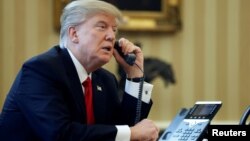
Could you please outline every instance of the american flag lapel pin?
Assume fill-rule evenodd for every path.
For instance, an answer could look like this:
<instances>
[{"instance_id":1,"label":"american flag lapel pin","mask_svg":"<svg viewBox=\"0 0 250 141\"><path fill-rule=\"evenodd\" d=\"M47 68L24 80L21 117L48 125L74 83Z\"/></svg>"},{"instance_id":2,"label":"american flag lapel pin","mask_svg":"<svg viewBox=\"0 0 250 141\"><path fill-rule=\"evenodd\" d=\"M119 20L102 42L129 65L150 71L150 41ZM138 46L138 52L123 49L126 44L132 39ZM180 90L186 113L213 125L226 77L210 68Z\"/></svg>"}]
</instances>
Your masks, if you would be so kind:
<instances>
[{"instance_id":1,"label":"american flag lapel pin","mask_svg":"<svg viewBox=\"0 0 250 141\"><path fill-rule=\"evenodd\" d=\"M98 91L102 91L102 87L97 85L97 89Z\"/></svg>"}]
</instances>

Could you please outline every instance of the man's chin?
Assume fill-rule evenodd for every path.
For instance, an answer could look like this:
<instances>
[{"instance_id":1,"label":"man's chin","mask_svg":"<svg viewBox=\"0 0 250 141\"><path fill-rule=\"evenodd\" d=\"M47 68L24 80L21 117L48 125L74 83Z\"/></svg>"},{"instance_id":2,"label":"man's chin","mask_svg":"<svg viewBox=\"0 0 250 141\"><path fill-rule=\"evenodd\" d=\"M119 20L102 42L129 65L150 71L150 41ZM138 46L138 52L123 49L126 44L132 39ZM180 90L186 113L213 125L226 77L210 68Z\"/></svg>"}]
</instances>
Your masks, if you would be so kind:
<instances>
[{"instance_id":1,"label":"man's chin","mask_svg":"<svg viewBox=\"0 0 250 141\"><path fill-rule=\"evenodd\" d=\"M103 65L108 64L106 63L110 62L111 58L106 57L104 58L105 57L101 58L100 63L101 61Z\"/></svg>"}]
</instances>

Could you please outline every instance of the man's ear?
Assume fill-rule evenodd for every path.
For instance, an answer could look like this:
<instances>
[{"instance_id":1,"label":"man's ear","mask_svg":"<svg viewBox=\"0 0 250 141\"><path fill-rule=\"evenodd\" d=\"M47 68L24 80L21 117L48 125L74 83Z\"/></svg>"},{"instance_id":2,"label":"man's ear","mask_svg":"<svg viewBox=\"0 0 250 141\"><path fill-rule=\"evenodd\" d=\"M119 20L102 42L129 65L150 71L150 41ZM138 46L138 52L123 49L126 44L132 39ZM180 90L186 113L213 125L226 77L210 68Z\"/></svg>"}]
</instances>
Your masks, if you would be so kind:
<instances>
[{"instance_id":1,"label":"man's ear","mask_svg":"<svg viewBox=\"0 0 250 141\"><path fill-rule=\"evenodd\" d=\"M74 43L78 43L79 41L76 29L75 27L70 27L69 30L69 34L70 40Z\"/></svg>"}]
</instances>

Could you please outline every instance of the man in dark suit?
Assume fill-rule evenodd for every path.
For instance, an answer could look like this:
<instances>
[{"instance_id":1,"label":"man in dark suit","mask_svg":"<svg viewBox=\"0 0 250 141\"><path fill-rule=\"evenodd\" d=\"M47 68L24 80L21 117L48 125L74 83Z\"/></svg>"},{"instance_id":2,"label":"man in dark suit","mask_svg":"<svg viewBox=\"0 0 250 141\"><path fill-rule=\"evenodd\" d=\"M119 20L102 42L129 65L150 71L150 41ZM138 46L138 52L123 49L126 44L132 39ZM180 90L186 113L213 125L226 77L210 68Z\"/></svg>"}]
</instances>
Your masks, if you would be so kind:
<instances>
[{"instance_id":1,"label":"man in dark suit","mask_svg":"<svg viewBox=\"0 0 250 141\"><path fill-rule=\"evenodd\" d=\"M153 141L158 138L159 129L151 120L147 119L148 114L152 105L151 94L152 88L151 84L139 82L143 76L143 54L140 48L136 46L124 38L119 39L119 43L123 53L127 54L132 51L136 56L135 64L131 66L127 64L114 48L115 39L118 25L118 21L122 19L120 11L115 7L105 2L97 0L81 0L72 2L66 6L61 17L60 45L55 46L46 52L32 58L24 63L13 84L4 104L0 119L0 141L107 141L148 140ZM122 100L119 99L118 90L118 84L114 75L101 67L110 61L113 56L116 60L124 69L127 75L126 86ZM89 76L92 80L93 110L94 117L91 117L92 123L88 123L85 98L87 88L83 87L81 83L85 81ZM136 108L139 88L142 88L142 96L141 115L139 121L135 122L137 112Z\"/></svg>"}]
</instances>

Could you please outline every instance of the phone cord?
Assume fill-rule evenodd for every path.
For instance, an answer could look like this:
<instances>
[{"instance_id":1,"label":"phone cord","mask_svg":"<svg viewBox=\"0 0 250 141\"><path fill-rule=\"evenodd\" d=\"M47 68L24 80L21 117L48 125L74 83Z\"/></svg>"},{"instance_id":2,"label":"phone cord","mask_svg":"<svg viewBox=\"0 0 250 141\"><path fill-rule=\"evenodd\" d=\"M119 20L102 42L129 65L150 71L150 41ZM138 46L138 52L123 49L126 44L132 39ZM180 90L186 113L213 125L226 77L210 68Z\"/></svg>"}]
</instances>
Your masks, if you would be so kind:
<instances>
[{"instance_id":1,"label":"phone cord","mask_svg":"<svg viewBox=\"0 0 250 141\"><path fill-rule=\"evenodd\" d=\"M139 91L138 95L138 99L136 109L136 111L135 124L139 122L141 118L141 113L142 99L143 84L144 82L144 74L143 77L140 78Z\"/></svg>"}]
</instances>

